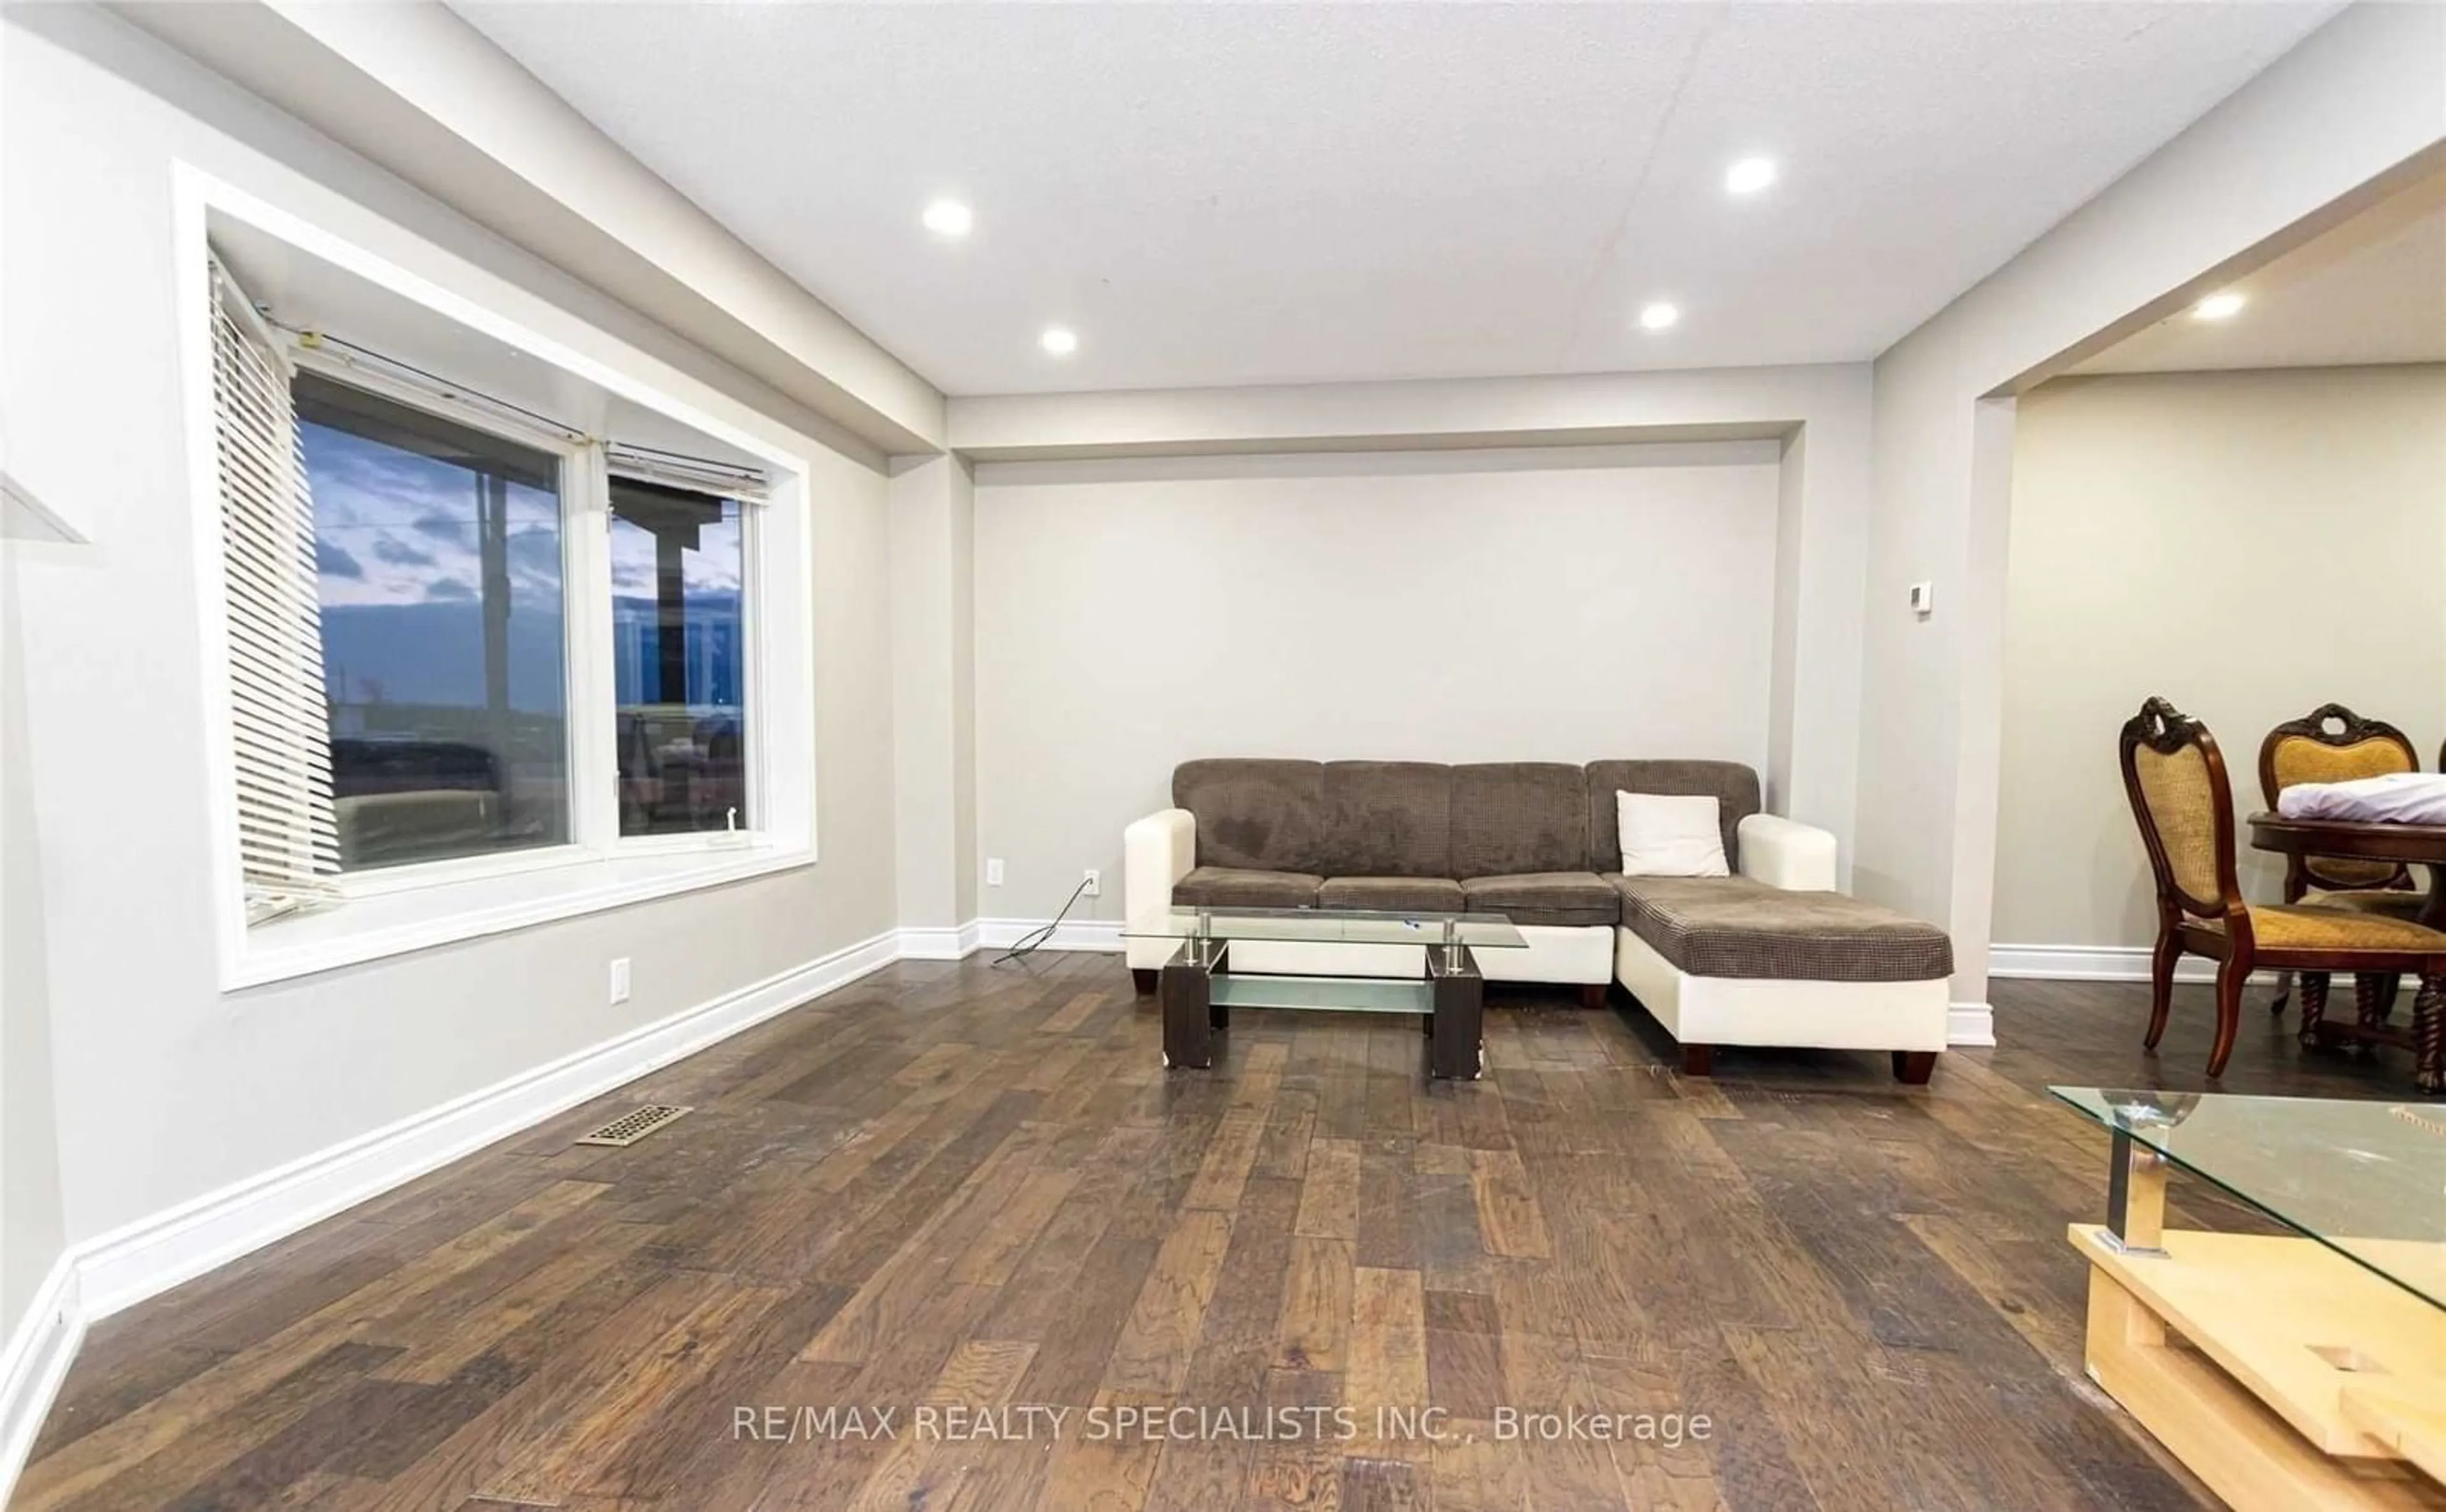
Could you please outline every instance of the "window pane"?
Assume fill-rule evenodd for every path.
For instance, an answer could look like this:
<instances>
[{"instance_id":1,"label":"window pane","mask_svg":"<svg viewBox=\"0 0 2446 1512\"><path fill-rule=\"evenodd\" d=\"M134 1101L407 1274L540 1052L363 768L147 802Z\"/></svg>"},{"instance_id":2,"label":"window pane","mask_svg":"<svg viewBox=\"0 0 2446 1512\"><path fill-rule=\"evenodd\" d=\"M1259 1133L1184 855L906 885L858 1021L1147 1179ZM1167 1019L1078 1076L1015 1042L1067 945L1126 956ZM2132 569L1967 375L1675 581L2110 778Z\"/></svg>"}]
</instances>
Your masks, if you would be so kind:
<instances>
[{"instance_id":1,"label":"window pane","mask_svg":"<svg viewBox=\"0 0 2446 1512\"><path fill-rule=\"evenodd\" d=\"M569 806L559 463L554 457L308 374L292 385L315 513L325 677L342 867L353 870L557 843L567 840Z\"/></svg>"},{"instance_id":2,"label":"window pane","mask_svg":"<svg viewBox=\"0 0 2446 1512\"><path fill-rule=\"evenodd\" d=\"M733 500L617 477L611 482L611 558L622 835L669 833L749 827L743 759L743 555L741 506Z\"/></svg>"}]
</instances>

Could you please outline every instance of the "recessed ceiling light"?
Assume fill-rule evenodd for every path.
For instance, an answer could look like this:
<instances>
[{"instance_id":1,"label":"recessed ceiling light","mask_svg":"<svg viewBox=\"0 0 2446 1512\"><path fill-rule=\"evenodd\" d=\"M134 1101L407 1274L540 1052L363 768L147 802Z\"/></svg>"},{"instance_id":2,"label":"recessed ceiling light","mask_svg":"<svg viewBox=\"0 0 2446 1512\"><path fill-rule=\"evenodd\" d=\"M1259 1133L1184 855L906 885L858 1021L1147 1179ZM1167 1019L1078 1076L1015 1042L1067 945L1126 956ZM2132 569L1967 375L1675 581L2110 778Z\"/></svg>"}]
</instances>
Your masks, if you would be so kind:
<instances>
[{"instance_id":1,"label":"recessed ceiling light","mask_svg":"<svg viewBox=\"0 0 2446 1512\"><path fill-rule=\"evenodd\" d=\"M969 233L973 224L972 211L966 204L950 199L939 199L928 205L921 219L928 230L945 237L960 237Z\"/></svg>"},{"instance_id":2,"label":"recessed ceiling light","mask_svg":"<svg viewBox=\"0 0 2446 1512\"><path fill-rule=\"evenodd\" d=\"M1774 183L1778 176L1777 164L1771 159L1754 156L1739 159L1730 166L1725 176L1725 190L1732 195L1747 195L1759 192Z\"/></svg>"},{"instance_id":3,"label":"recessed ceiling light","mask_svg":"<svg viewBox=\"0 0 2446 1512\"><path fill-rule=\"evenodd\" d=\"M2246 297L2238 292L2228 291L2213 294L2203 299L2193 308L2192 314L2197 319L2213 321L2227 319L2238 312L2246 304Z\"/></svg>"},{"instance_id":4,"label":"recessed ceiling light","mask_svg":"<svg viewBox=\"0 0 2446 1512\"><path fill-rule=\"evenodd\" d=\"M1678 322L1680 315L1678 308L1671 303L1660 301L1648 304L1640 310L1638 320L1641 327L1651 331L1660 331L1670 327Z\"/></svg>"},{"instance_id":5,"label":"recessed ceiling light","mask_svg":"<svg viewBox=\"0 0 2446 1512\"><path fill-rule=\"evenodd\" d=\"M1075 332L1065 327L1052 327L1046 328L1040 337L1040 345L1044 351L1054 356L1068 356L1078 348L1078 338Z\"/></svg>"}]
</instances>

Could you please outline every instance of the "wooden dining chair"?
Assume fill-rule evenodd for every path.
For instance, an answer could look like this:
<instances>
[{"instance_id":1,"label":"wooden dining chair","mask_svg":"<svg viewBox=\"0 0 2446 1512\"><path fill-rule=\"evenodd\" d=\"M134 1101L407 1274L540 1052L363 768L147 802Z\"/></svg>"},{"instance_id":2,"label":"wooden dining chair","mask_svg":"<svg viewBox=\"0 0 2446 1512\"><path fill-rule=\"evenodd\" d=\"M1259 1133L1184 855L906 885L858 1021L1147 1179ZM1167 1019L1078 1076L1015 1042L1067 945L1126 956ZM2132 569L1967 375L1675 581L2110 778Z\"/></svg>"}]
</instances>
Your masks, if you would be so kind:
<instances>
[{"instance_id":1,"label":"wooden dining chair","mask_svg":"<svg viewBox=\"0 0 2446 1512\"><path fill-rule=\"evenodd\" d=\"M2363 718L2342 704L2328 703L2305 716L2273 727L2262 743L2259 757L2260 783L2267 809L2276 812L2285 789L2304 783L2329 783L2420 770L2418 756L2407 736L2389 722ZM2300 903L2316 890L2320 905L2362 907L2412 917L2422 905L2410 870L2402 864L2339 857L2288 856L2284 889L2285 903Z\"/></svg>"},{"instance_id":2,"label":"wooden dining chair","mask_svg":"<svg viewBox=\"0 0 2446 1512\"><path fill-rule=\"evenodd\" d=\"M2266 809L2276 812L2284 790L2302 783L2329 783L2420 769L2418 755L2408 737L2390 722L2363 718L2346 706L2332 702L2272 728L2262 741L2257 767ZM2363 909L2415 920L2424 904L2408 866L2347 858L2287 855L2282 900L2288 905L2308 900L2323 905ZM2291 974L2281 974L2269 1012L2281 1014L2290 995ZM2380 1016L2391 1010L2396 990L2391 982L2380 991Z\"/></svg>"},{"instance_id":3,"label":"wooden dining chair","mask_svg":"<svg viewBox=\"0 0 2446 1512\"><path fill-rule=\"evenodd\" d=\"M2169 1018L2174 966L2186 952L2216 960L2217 1029L2207 1070L2211 1078L2222 1075L2237 1035L2242 989L2253 969L2292 970L2301 973L2305 1044L2320 1043L2330 973L2342 971L2374 980L2412 974L2421 981L2415 1007L2415 1035L2426 1048L2438 1036L2446 1009L2446 934L2380 912L2304 904L2251 905L2243 899L2237 877L2231 790L2223 757L2210 731L2161 698L2152 697L2121 730L2118 754L2125 788L2149 856L2156 888L2160 928L2152 960L2153 1008L2144 1044L2155 1048ZM2366 1026L2377 994L2366 987L2358 997Z\"/></svg>"}]
</instances>

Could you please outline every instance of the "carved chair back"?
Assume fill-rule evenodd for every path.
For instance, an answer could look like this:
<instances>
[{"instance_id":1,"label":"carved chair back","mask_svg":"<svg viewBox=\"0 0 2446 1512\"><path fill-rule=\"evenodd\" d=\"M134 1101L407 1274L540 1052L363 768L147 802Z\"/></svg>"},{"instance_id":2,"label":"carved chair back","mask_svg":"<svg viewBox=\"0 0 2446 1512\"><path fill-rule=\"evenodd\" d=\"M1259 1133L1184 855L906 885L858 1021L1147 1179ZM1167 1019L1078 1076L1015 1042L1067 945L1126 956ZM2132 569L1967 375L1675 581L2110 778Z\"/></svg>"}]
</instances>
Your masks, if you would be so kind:
<instances>
[{"instance_id":1,"label":"carved chair back","mask_svg":"<svg viewBox=\"0 0 2446 1512\"><path fill-rule=\"evenodd\" d=\"M2162 908L2201 918L2221 918L2243 907L2235 863L2232 800L2224 760L2210 731L2161 698L2151 697L2122 729L2117 749L2126 791L2149 854Z\"/></svg>"},{"instance_id":2,"label":"carved chair back","mask_svg":"<svg viewBox=\"0 0 2446 1512\"><path fill-rule=\"evenodd\" d=\"M2420 769L2418 754L2407 737L2391 723L2363 718L2345 706L2332 702L2272 729L2262 742L2259 758L2260 782L2267 808L2276 810L2283 790L2305 782L2336 782ZM2288 859L2287 900L2298 898L2311 887L2328 890L2408 886L2409 872L2400 864L2334 857L2295 857Z\"/></svg>"}]
</instances>

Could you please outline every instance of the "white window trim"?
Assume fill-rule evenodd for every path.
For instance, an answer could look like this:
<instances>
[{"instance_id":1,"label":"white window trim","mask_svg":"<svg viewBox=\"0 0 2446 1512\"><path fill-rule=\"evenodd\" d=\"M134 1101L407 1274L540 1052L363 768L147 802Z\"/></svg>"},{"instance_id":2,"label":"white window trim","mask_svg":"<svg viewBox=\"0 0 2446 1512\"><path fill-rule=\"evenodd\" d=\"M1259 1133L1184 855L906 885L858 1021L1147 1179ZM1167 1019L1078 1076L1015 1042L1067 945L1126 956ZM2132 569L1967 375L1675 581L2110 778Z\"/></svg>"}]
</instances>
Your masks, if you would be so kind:
<instances>
[{"instance_id":1,"label":"white window trim","mask_svg":"<svg viewBox=\"0 0 2446 1512\"><path fill-rule=\"evenodd\" d=\"M763 844L723 854L610 855L594 852L566 864L517 868L357 898L336 908L294 915L254 931L258 937L223 980L223 991L238 990L740 882L809 866L813 851Z\"/></svg>"},{"instance_id":2,"label":"white window trim","mask_svg":"<svg viewBox=\"0 0 2446 1512\"><path fill-rule=\"evenodd\" d=\"M818 861L811 459L644 382L631 371L540 332L181 161L174 165L174 233L205 711L205 767L222 991L237 990L810 866ZM563 457L564 581L582 600L566 601L573 793L571 843L343 875L340 905L248 927L238 867L221 574L221 530L212 400L208 228L211 215L233 217L451 319L748 453L767 464L771 484L763 505L743 507L745 747L751 830L630 838L617 835L616 726L608 660L612 604L594 604L595 552L609 553L600 447L548 443ZM586 337L648 369L661 364L589 327ZM491 417L441 411L456 420L536 445ZM420 260L469 272L449 254L417 242ZM364 388L378 386L343 364L325 374ZM599 686L604 696L582 706L580 689ZM430 398L390 395L432 410Z\"/></svg>"}]
</instances>

